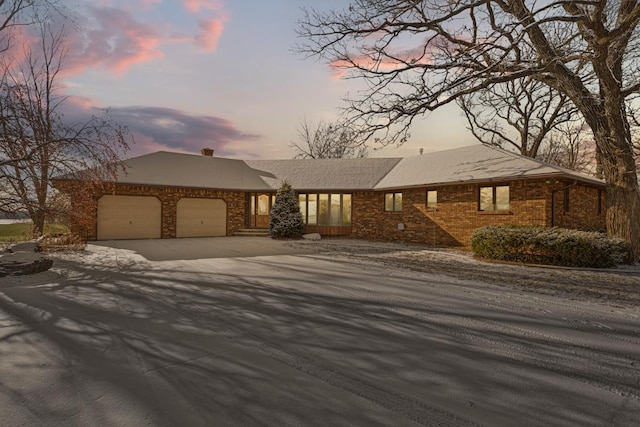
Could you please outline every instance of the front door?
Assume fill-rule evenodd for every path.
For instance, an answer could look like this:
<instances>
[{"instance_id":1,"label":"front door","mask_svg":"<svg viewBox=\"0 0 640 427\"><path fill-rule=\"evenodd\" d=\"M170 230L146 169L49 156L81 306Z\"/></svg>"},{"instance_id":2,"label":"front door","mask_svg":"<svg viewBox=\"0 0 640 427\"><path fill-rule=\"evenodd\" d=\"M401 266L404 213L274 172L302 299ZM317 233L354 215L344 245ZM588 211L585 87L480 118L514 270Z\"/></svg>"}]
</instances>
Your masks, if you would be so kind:
<instances>
[{"instance_id":1,"label":"front door","mask_svg":"<svg viewBox=\"0 0 640 427\"><path fill-rule=\"evenodd\" d=\"M273 202L274 196L266 193L252 193L250 196L250 227L255 228L269 228L269 215Z\"/></svg>"}]
</instances>

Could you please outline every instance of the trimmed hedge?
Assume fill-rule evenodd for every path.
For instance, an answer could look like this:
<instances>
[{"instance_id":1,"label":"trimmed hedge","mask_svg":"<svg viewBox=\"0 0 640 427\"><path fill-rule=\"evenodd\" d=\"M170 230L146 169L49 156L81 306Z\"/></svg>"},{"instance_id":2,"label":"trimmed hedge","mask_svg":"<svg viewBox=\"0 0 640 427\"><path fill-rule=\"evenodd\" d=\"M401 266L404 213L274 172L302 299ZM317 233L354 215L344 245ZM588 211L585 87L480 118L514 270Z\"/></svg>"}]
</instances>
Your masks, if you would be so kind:
<instances>
[{"instance_id":1,"label":"trimmed hedge","mask_svg":"<svg viewBox=\"0 0 640 427\"><path fill-rule=\"evenodd\" d=\"M516 262L564 266L605 268L624 263L628 254L626 242L620 239L610 238L603 233L534 226L487 226L476 230L471 237L471 246L476 256L491 259Z\"/></svg>"}]
</instances>

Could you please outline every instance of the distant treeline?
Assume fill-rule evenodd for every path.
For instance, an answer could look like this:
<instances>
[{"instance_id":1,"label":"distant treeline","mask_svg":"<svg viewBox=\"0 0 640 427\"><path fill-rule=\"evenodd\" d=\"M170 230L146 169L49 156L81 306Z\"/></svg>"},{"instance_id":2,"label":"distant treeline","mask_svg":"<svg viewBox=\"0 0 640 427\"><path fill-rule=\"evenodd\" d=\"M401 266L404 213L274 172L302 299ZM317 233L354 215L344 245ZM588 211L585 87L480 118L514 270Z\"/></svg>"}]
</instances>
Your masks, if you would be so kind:
<instances>
[{"instance_id":1,"label":"distant treeline","mask_svg":"<svg viewBox=\"0 0 640 427\"><path fill-rule=\"evenodd\" d=\"M1 212L0 210L0 219L14 219L18 220L29 219L29 217L27 213L23 211L7 212Z\"/></svg>"}]
</instances>

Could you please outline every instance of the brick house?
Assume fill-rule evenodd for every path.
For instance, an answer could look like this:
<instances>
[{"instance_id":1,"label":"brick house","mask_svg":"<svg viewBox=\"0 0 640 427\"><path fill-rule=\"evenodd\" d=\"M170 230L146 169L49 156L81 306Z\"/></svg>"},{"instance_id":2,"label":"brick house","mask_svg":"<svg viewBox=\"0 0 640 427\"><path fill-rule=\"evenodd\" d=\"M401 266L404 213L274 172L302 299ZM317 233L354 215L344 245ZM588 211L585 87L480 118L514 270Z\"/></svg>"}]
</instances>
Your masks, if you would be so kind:
<instances>
[{"instance_id":1,"label":"brick house","mask_svg":"<svg viewBox=\"0 0 640 427\"><path fill-rule=\"evenodd\" d=\"M524 224L596 230L605 228L604 199L604 183L591 177L502 150L481 145L467 147L403 158L325 159L287 160L239 160L214 157L212 150L203 150L202 156L176 153L158 152L123 161L126 171L119 175L113 191L108 194L94 194L95 206L84 207L95 213L95 220L86 232L89 240L230 236L243 230L268 228L270 207L283 180L289 182L298 194L306 232L317 232L323 235L420 243L438 246L468 246L470 237L476 228L494 224ZM56 179L55 185L64 192L66 187L65 179Z\"/></svg>"}]
</instances>

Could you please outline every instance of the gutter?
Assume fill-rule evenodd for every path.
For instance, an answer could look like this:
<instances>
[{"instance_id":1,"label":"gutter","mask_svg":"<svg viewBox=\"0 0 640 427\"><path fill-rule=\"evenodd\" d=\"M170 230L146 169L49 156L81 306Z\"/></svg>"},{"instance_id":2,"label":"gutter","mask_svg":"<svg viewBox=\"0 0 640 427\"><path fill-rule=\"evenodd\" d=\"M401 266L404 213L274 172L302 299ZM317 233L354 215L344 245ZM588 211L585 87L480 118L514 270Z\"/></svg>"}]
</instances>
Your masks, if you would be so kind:
<instances>
[{"instance_id":1,"label":"gutter","mask_svg":"<svg viewBox=\"0 0 640 427\"><path fill-rule=\"evenodd\" d=\"M504 182L517 180L550 179L558 180L565 179L573 179L576 183L580 183L605 188L605 182L592 177L578 177L565 175L558 173L547 173L549 174L529 175L522 175L488 178L451 181L425 183L390 187L375 186L373 191L391 191L426 187L445 186L455 185L478 184L493 184L497 182Z\"/></svg>"}]
</instances>

